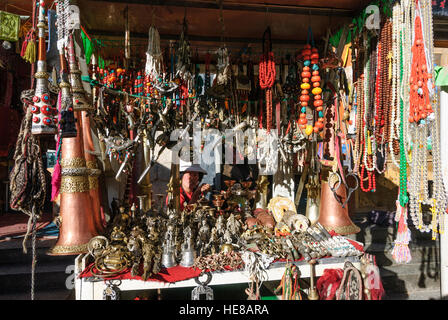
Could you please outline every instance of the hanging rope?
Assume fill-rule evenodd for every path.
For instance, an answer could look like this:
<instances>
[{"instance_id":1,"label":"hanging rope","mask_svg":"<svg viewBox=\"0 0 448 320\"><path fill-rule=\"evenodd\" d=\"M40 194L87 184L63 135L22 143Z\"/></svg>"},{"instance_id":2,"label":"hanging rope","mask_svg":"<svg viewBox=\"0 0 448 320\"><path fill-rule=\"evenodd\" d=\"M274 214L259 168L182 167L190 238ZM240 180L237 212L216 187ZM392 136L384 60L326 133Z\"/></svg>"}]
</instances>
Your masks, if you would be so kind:
<instances>
[{"instance_id":1,"label":"hanging rope","mask_svg":"<svg viewBox=\"0 0 448 320\"><path fill-rule=\"evenodd\" d=\"M23 118L17 141L13 159L14 165L10 175L10 189L11 195L10 208L23 212L29 216L27 231L22 244L24 253L27 253L26 242L31 231L31 225L34 217L38 219L44 205L46 194L46 183L43 163L38 138L31 134L32 118L31 108L29 106L32 102L32 98L34 95L34 90L27 90L22 92L22 100L27 111L25 117Z\"/></svg>"},{"instance_id":2,"label":"hanging rope","mask_svg":"<svg viewBox=\"0 0 448 320\"><path fill-rule=\"evenodd\" d=\"M33 214L32 219L32 256L31 277L31 300L34 300L35 292L34 294L35 288L35 269L37 261L36 248L36 231L37 215ZM34 214L34 207L33 205L33 212Z\"/></svg>"}]
</instances>

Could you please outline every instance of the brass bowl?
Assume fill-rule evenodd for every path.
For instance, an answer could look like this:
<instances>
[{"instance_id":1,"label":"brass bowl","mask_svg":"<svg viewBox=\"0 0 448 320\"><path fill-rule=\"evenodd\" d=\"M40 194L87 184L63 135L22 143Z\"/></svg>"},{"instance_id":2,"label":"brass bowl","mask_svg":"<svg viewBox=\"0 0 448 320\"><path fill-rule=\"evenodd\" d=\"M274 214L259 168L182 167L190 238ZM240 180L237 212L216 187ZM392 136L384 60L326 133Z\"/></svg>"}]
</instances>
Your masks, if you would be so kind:
<instances>
[{"instance_id":1,"label":"brass bowl","mask_svg":"<svg viewBox=\"0 0 448 320\"><path fill-rule=\"evenodd\" d=\"M250 181L242 181L244 182L240 182L244 189L248 189L252 184L252 182Z\"/></svg>"},{"instance_id":2,"label":"brass bowl","mask_svg":"<svg viewBox=\"0 0 448 320\"><path fill-rule=\"evenodd\" d=\"M212 201L213 203L216 207L220 207L224 204L224 200L220 199L221 200L214 200Z\"/></svg>"},{"instance_id":3,"label":"brass bowl","mask_svg":"<svg viewBox=\"0 0 448 320\"><path fill-rule=\"evenodd\" d=\"M236 180L225 180L224 182L227 187L227 188L231 188L236 182Z\"/></svg>"},{"instance_id":4,"label":"brass bowl","mask_svg":"<svg viewBox=\"0 0 448 320\"><path fill-rule=\"evenodd\" d=\"M213 195L213 198L216 200L222 200L224 196L225 195L219 194L215 194L217 195Z\"/></svg>"}]
</instances>

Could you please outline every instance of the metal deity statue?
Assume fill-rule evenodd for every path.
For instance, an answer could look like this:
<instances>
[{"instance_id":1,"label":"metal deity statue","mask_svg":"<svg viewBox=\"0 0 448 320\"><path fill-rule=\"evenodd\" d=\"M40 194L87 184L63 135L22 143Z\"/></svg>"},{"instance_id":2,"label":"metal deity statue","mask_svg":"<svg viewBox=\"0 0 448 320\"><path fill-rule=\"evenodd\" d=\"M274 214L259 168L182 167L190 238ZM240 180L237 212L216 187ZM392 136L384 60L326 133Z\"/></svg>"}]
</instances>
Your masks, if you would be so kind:
<instances>
[{"instance_id":1,"label":"metal deity statue","mask_svg":"<svg viewBox=\"0 0 448 320\"><path fill-rule=\"evenodd\" d=\"M45 40L46 36L45 33L46 29L45 14L46 10L44 2L40 2L39 9L38 22L37 26L38 30L39 44L38 51L37 72L35 73L36 85L35 94L33 98L33 105L31 106L33 115L32 122L33 120L31 132L35 135L56 134L57 132L57 109L52 106L52 101L48 87L48 80L49 74L47 73L46 62L46 49Z\"/></svg>"}]
</instances>

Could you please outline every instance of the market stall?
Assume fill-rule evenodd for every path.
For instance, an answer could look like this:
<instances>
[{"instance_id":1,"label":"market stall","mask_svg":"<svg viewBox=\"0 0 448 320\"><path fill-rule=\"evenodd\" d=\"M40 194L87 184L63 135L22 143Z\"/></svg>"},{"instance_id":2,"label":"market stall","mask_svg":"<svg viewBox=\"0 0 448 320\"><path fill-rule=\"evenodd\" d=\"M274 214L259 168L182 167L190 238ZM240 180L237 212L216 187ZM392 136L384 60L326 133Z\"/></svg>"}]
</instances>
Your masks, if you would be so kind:
<instances>
[{"instance_id":1,"label":"market stall","mask_svg":"<svg viewBox=\"0 0 448 320\"><path fill-rule=\"evenodd\" d=\"M410 262L408 221L423 232L431 232L434 240L443 229L442 218L447 206L440 156L440 107L435 85L432 9L430 0L373 1L369 2L338 1L331 9L323 0L313 7L278 1L262 7L250 0L243 5L228 1L186 1L183 7L174 1L147 5L137 0L118 5L115 1L81 1L75 5L68 0L61 0L48 4L34 0L32 26L22 44L22 57L36 66L32 88L22 93L25 114L14 154L15 165L11 173L11 207L30 215L29 226L35 225L44 208L47 192L51 193L51 201L58 206L59 236L49 255L76 255L76 299L119 298L119 291L196 286L191 298L214 297L208 286L248 282L247 299L260 300L260 287L264 281L279 280L283 299L382 299L383 291L374 256L365 253L363 245L351 237L361 230L350 218L361 198L370 199L374 193L396 206L397 235L392 255L397 263ZM45 182L41 142L46 139L55 143L51 185ZM386 178L393 182L393 191L382 191L378 181ZM306 287L299 287L298 280L308 278Z\"/></svg>"}]
</instances>

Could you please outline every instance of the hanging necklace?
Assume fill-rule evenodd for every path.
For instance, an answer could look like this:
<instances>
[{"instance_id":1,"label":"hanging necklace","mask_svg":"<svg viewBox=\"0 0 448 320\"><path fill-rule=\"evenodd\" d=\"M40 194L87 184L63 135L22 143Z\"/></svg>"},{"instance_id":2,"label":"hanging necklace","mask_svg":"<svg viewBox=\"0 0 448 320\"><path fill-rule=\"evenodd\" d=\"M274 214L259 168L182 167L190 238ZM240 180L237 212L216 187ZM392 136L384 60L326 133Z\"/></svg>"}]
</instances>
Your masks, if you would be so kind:
<instances>
[{"instance_id":1,"label":"hanging necklace","mask_svg":"<svg viewBox=\"0 0 448 320\"><path fill-rule=\"evenodd\" d=\"M272 51L271 34L269 26L265 31L263 35L263 54L260 59L259 68L259 80L260 88L265 90L266 104L266 124L267 132L270 133L271 126L272 122L272 87L274 84L276 73L274 55Z\"/></svg>"},{"instance_id":2,"label":"hanging necklace","mask_svg":"<svg viewBox=\"0 0 448 320\"><path fill-rule=\"evenodd\" d=\"M442 174L440 162L440 144L439 137L440 129L438 113L439 109L437 102L436 95L433 95L433 99L428 101L435 107L430 106L434 114L419 120L420 115L430 109L415 110L415 105L410 107L410 120L413 115L415 121L410 121L414 144L412 148L412 152L411 175L409 180L410 208L411 217L414 224L420 231L425 232L432 231L432 238L436 239L438 232L442 232L443 228L443 222L441 218L445 213L447 202L442 178ZM432 63L431 47L433 46L430 27L427 22L431 20L431 7L429 2L425 2L423 6L423 11L420 3L416 2L415 24L414 25L415 37L413 47L412 66L413 76L420 77L420 81L427 81L425 85L421 86L417 82L417 88L411 86L411 103L418 99L423 102L433 93L432 82L432 71L429 67ZM434 185L432 198L429 199L427 169L427 145L428 129L430 134L432 147ZM423 222L422 204L431 205L430 211L432 215L431 224L426 226ZM414 62L420 60L428 63L426 68L420 67L417 71ZM427 57L424 49L422 53L424 47L429 48L430 53ZM415 96L416 91L420 97ZM424 76L427 70L428 75ZM419 121L419 125L415 124Z\"/></svg>"},{"instance_id":3,"label":"hanging necklace","mask_svg":"<svg viewBox=\"0 0 448 320\"><path fill-rule=\"evenodd\" d=\"M356 126L357 130L356 135L354 155L354 168L353 173L359 173L359 168L361 160L362 137L363 129L362 123L363 119L364 102L363 97L364 92L363 87L363 80L364 76L361 75L356 84L357 88L356 89L357 104Z\"/></svg>"},{"instance_id":4,"label":"hanging necklace","mask_svg":"<svg viewBox=\"0 0 448 320\"><path fill-rule=\"evenodd\" d=\"M393 7L392 36L392 76L391 87L392 91L391 104L391 113L388 144L390 156L393 164L398 168L400 167L394 155L400 154L400 148L399 144L401 140L399 140L400 128L399 129L400 122L398 112L398 92L399 84L398 71L399 59L402 62L399 56L398 47L398 36L402 27L401 20L402 14L400 5L396 5Z\"/></svg>"},{"instance_id":5,"label":"hanging necklace","mask_svg":"<svg viewBox=\"0 0 448 320\"><path fill-rule=\"evenodd\" d=\"M411 88L410 95L410 111L409 122L415 122L420 125L421 120L426 119L429 114L433 112L430 102L429 96L428 81L432 76L432 75L428 73L427 61L425 53L425 47L423 39L421 16L417 15L415 19L415 23L414 27L415 31L415 37L414 44L412 48L412 60L410 84Z\"/></svg>"},{"instance_id":6,"label":"hanging necklace","mask_svg":"<svg viewBox=\"0 0 448 320\"><path fill-rule=\"evenodd\" d=\"M320 87L321 78L319 74L319 69L318 62L319 56L317 48L312 48L310 44L307 44L302 51L302 57L304 62L304 66L301 74L302 82L301 86L300 107L301 105L299 120L301 129L305 129L305 133L309 136L312 132L316 133L323 129L324 125L323 101L321 96L322 90ZM318 118L313 127L307 125L308 121L306 117L306 109L309 105L311 99L309 94L310 88L313 95L313 104L317 113Z\"/></svg>"}]
</instances>

